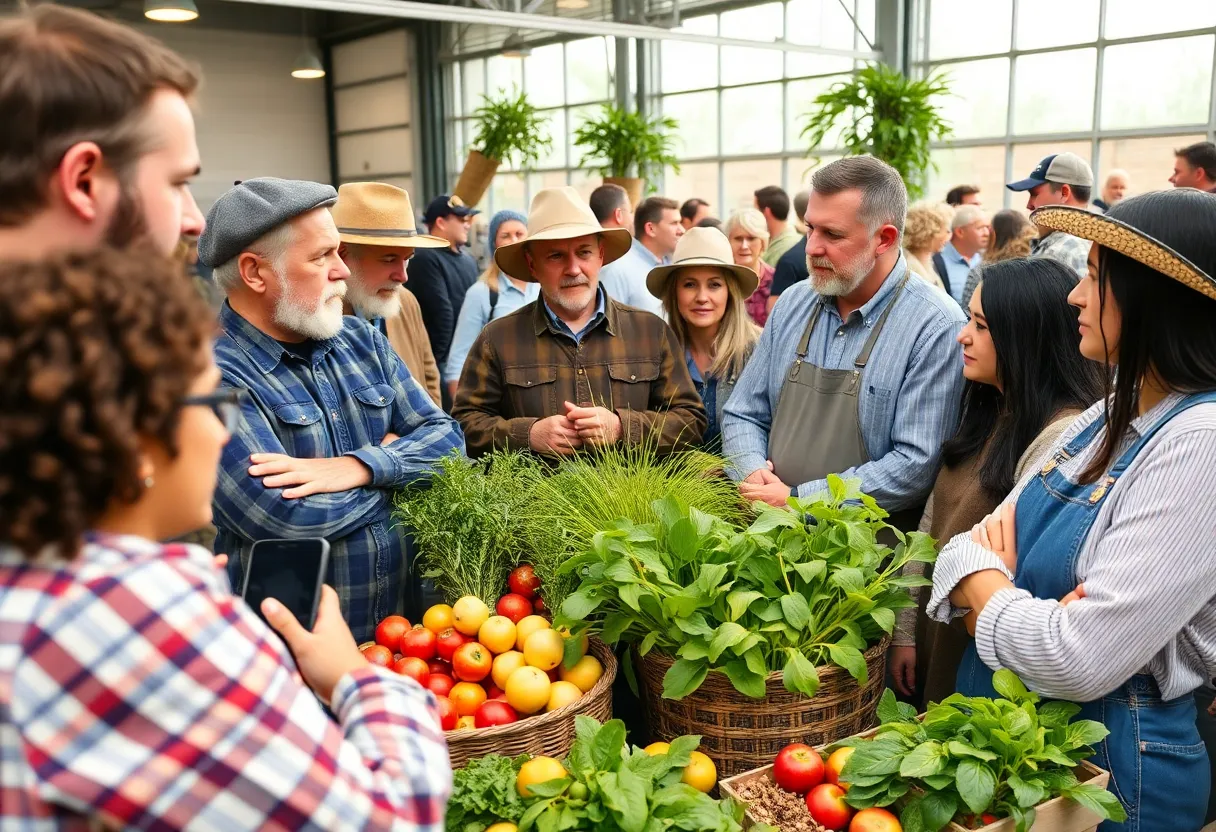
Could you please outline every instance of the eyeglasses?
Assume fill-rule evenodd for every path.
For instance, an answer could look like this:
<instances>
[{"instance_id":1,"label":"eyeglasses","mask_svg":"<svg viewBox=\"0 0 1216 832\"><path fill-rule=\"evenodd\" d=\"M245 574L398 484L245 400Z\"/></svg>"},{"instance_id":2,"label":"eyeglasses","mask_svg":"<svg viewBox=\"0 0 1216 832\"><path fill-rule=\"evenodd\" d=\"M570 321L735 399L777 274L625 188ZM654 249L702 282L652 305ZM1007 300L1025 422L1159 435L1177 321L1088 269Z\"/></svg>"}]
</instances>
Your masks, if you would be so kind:
<instances>
[{"instance_id":1,"label":"eyeglasses","mask_svg":"<svg viewBox=\"0 0 1216 832\"><path fill-rule=\"evenodd\" d=\"M234 432L240 424L241 416L241 405L247 398L247 394L244 390L230 389L224 389L208 394L188 396L181 400L181 406L204 406L209 407L223 425L228 434Z\"/></svg>"}]
</instances>

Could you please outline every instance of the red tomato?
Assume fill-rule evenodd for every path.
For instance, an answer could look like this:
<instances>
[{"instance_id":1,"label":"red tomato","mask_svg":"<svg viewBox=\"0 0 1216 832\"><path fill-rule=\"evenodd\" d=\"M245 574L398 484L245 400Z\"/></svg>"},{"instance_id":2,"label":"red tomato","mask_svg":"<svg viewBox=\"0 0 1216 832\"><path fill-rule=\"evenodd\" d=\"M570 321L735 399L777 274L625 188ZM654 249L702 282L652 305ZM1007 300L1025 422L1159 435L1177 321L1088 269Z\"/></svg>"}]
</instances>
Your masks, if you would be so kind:
<instances>
[{"instance_id":1,"label":"red tomato","mask_svg":"<svg viewBox=\"0 0 1216 832\"><path fill-rule=\"evenodd\" d=\"M496 613L506 617L516 624L526 616L533 614L533 606L530 600L521 595L514 593L509 593L500 598L496 606Z\"/></svg>"},{"instance_id":2,"label":"red tomato","mask_svg":"<svg viewBox=\"0 0 1216 832\"><path fill-rule=\"evenodd\" d=\"M384 667L389 667L393 662L393 653L389 648L378 644L366 648L362 651L364 656L370 663Z\"/></svg>"},{"instance_id":3,"label":"red tomato","mask_svg":"<svg viewBox=\"0 0 1216 832\"><path fill-rule=\"evenodd\" d=\"M453 628L449 628L438 635L437 640L437 654L439 658L444 661L451 662L457 649L470 640Z\"/></svg>"},{"instance_id":4,"label":"red tomato","mask_svg":"<svg viewBox=\"0 0 1216 832\"><path fill-rule=\"evenodd\" d=\"M535 600L541 582L536 576L532 566L527 564L518 567L509 574L508 584L512 593L518 594L529 600Z\"/></svg>"},{"instance_id":5,"label":"red tomato","mask_svg":"<svg viewBox=\"0 0 1216 832\"><path fill-rule=\"evenodd\" d=\"M428 668L432 674L452 675L452 670L450 662L444 661L439 659L435 659L428 662Z\"/></svg>"},{"instance_id":6,"label":"red tomato","mask_svg":"<svg viewBox=\"0 0 1216 832\"><path fill-rule=\"evenodd\" d=\"M441 729L445 731L455 730L458 716L454 705L450 699L445 696L441 696L437 698L438 711L440 715Z\"/></svg>"},{"instance_id":7,"label":"red tomato","mask_svg":"<svg viewBox=\"0 0 1216 832\"><path fill-rule=\"evenodd\" d=\"M505 692L492 683L485 685L487 693L487 699L491 700L498 699L503 699L505 702Z\"/></svg>"},{"instance_id":8,"label":"red tomato","mask_svg":"<svg viewBox=\"0 0 1216 832\"><path fill-rule=\"evenodd\" d=\"M375 631L375 642L387 648L394 653L400 652L400 644L401 638L410 628L410 623L406 618L396 615L390 615L381 621Z\"/></svg>"},{"instance_id":9,"label":"red tomato","mask_svg":"<svg viewBox=\"0 0 1216 832\"><path fill-rule=\"evenodd\" d=\"M454 684L454 679L450 676L445 674L431 673L425 685L424 686L439 697L448 697Z\"/></svg>"},{"instance_id":10,"label":"red tomato","mask_svg":"<svg viewBox=\"0 0 1216 832\"><path fill-rule=\"evenodd\" d=\"M425 661L415 657L404 657L393 665L393 669L396 673L407 676L414 679L421 685L427 687L430 676L430 672Z\"/></svg>"},{"instance_id":11,"label":"red tomato","mask_svg":"<svg viewBox=\"0 0 1216 832\"><path fill-rule=\"evenodd\" d=\"M537 597L533 604L533 609L535 614L545 614L548 610L543 598Z\"/></svg>"},{"instance_id":12,"label":"red tomato","mask_svg":"<svg viewBox=\"0 0 1216 832\"><path fill-rule=\"evenodd\" d=\"M422 626L415 626L404 634L400 640L400 651L404 656L417 658L427 661L434 659L437 653L437 635Z\"/></svg>"},{"instance_id":13,"label":"red tomato","mask_svg":"<svg viewBox=\"0 0 1216 832\"><path fill-rule=\"evenodd\" d=\"M515 710L507 703L495 700L490 700L481 704L477 709L474 715L474 723L477 728L482 728L513 723L519 719Z\"/></svg>"},{"instance_id":14,"label":"red tomato","mask_svg":"<svg viewBox=\"0 0 1216 832\"><path fill-rule=\"evenodd\" d=\"M844 830L848 825L855 811L844 801L844 792L840 787L826 783L822 783L810 791L806 797L807 807L813 819L822 826L830 830Z\"/></svg>"},{"instance_id":15,"label":"red tomato","mask_svg":"<svg viewBox=\"0 0 1216 832\"><path fill-rule=\"evenodd\" d=\"M463 681L474 682L479 682L488 676L492 667L492 655L489 650L478 642L469 642L458 648L453 658L453 670L455 678Z\"/></svg>"},{"instance_id":16,"label":"red tomato","mask_svg":"<svg viewBox=\"0 0 1216 832\"><path fill-rule=\"evenodd\" d=\"M772 770L774 779L782 789L802 795L824 781L824 763L818 752L806 744L794 743L783 748L776 756Z\"/></svg>"}]
</instances>

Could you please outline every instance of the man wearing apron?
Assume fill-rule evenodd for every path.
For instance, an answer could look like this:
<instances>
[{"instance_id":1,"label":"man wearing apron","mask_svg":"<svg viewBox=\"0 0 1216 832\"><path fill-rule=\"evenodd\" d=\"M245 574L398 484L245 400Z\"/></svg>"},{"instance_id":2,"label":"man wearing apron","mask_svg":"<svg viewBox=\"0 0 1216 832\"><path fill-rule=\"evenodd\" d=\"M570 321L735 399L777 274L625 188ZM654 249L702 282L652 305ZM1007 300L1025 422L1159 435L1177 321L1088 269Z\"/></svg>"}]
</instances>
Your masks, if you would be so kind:
<instances>
[{"instance_id":1,"label":"man wearing apron","mask_svg":"<svg viewBox=\"0 0 1216 832\"><path fill-rule=\"evenodd\" d=\"M961 357L955 341L965 319L954 300L908 272L899 248L907 204L906 189L897 171L871 156L842 158L815 172L806 217L809 228L806 248L811 279L787 290L774 309L754 353L723 413L724 451L744 498L782 507L791 495L804 498L826 491L827 474L861 478L861 488L876 499L900 530L915 530L936 475L941 445L955 431L963 383Z\"/></svg>"}]
</instances>

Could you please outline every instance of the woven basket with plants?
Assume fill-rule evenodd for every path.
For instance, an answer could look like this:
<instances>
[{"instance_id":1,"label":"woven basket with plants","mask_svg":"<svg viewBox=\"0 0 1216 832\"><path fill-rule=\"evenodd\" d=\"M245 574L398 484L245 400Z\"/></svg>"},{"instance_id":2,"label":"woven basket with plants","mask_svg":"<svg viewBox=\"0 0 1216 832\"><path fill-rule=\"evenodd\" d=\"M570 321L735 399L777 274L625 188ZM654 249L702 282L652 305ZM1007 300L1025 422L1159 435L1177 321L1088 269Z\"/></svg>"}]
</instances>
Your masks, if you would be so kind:
<instances>
[{"instance_id":1,"label":"woven basket with plants","mask_svg":"<svg viewBox=\"0 0 1216 832\"><path fill-rule=\"evenodd\" d=\"M737 526L668 497L656 502L657 522L641 525L625 522L594 537L589 551L568 561L559 572L579 576L579 588L565 598L556 622L578 632L595 632L610 645L624 644L639 663L652 734L660 739L694 730L703 736L703 747L725 776L758 767L791 741L833 741L872 726L885 670L885 653L897 610L914 604L906 588L928 584L924 578L900 574L907 562L935 560L934 541L920 532L902 536L894 551L876 541L877 532L887 528L885 512L853 482L829 476L830 493L818 501L791 499L789 509L765 507L748 527ZM632 659L625 657L624 670L630 676Z\"/></svg>"},{"instance_id":2,"label":"woven basket with plants","mask_svg":"<svg viewBox=\"0 0 1216 832\"><path fill-rule=\"evenodd\" d=\"M477 205L488 189L500 165L505 162L514 164L517 169L526 169L536 164L544 153L548 153L552 147L552 139L549 133L548 117L538 111L524 93L516 91L511 94L501 89L496 97L483 96L483 104L472 113L472 124L476 131L466 162L453 192L468 205Z\"/></svg>"},{"instance_id":3,"label":"woven basket with plants","mask_svg":"<svg viewBox=\"0 0 1216 832\"><path fill-rule=\"evenodd\" d=\"M679 124L670 116L647 116L643 113L621 109L611 104L604 104L600 116L588 120L574 132L574 144L585 150L579 166L597 168L607 184L618 184L625 189L634 205L641 200L647 179L660 172L665 165L679 173L679 167L673 144L673 135Z\"/></svg>"}]
</instances>

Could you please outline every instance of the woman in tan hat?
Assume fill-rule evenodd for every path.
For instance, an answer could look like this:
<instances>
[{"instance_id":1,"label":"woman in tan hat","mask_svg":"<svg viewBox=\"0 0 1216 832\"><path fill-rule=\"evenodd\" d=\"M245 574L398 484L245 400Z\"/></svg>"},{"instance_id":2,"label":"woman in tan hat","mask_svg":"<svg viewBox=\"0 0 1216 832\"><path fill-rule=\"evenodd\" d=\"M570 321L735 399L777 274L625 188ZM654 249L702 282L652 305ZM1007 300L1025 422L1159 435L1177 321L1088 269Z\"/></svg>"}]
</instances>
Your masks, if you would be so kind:
<instances>
[{"instance_id":1,"label":"woman in tan hat","mask_svg":"<svg viewBox=\"0 0 1216 832\"><path fill-rule=\"evenodd\" d=\"M1180 188L1121 201L1106 216L1067 206L1042 207L1031 218L1040 227L1092 240L1088 272L1068 298L1079 309L1080 353L1118 369L1104 399L1077 418L1046 457L1038 472L1024 479L999 509L966 534L952 539L936 562L929 616L944 621L963 614L976 639L960 666L957 689L967 695L993 694L993 669L1008 668L1042 696L1079 702L1079 715L1105 723L1110 735L1056 740L1066 754L1078 746L1094 746L1096 764L1111 771L1110 792L1121 801L1128 822L1107 822L1101 829L1152 832L1201 828L1211 786L1209 760L1196 725L1195 691L1216 675L1216 535L1212 499L1216 491L1216 234L1216 195Z\"/></svg>"},{"instance_id":2,"label":"woman in tan hat","mask_svg":"<svg viewBox=\"0 0 1216 832\"><path fill-rule=\"evenodd\" d=\"M735 263L730 242L717 228L692 228L680 238L670 265L654 268L647 277L647 289L656 297L662 299L670 324L684 350L687 367L706 408L708 423L703 439L703 446L719 447L722 410L761 333L747 312L746 299L756 291L758 277L752 269Z\"/></svg>"}]
</instances>

